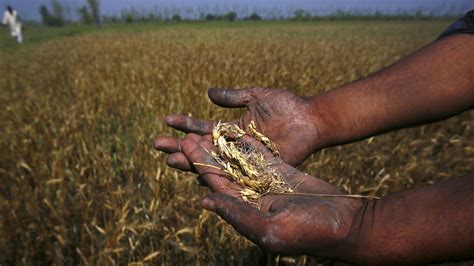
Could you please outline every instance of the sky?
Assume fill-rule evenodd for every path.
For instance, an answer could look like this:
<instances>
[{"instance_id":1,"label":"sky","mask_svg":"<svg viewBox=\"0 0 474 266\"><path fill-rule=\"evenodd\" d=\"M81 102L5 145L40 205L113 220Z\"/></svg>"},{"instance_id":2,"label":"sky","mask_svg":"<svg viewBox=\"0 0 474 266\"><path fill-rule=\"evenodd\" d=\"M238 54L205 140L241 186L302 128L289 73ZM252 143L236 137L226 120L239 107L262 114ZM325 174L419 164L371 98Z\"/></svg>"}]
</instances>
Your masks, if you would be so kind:
<instances>
[{"instance_id":1,"label":"sky","mask_svg":"<svg viewBox=\"0 0 474 266\"><path fill-rule=\"evenodd\" d=\"M244 16L255 11L261 14L285 16L298 9L305 9L314 14L330 14L340 10L362 13L371 13L378 11L391 14L403 12L413 13L419 10L426 14L433 13L437 15L460 15L474 8L474 0L351 0L238 0L173 0L99 0L102 14L107 15L120 15L122 10L134 8L145 13L154 12L166 15L179 14L184 17L198 17L200 12L209 13L224 13L230 11L236 11L239 16ZM40 5L44 3L49 6L51 0L0 0L0 6L12 5L20 14L24 20L40 20L38 10ZM86 0L58 0L65 6L67 17L76 17L76 9L86 4Z\"/></svg>"}]
</instances>

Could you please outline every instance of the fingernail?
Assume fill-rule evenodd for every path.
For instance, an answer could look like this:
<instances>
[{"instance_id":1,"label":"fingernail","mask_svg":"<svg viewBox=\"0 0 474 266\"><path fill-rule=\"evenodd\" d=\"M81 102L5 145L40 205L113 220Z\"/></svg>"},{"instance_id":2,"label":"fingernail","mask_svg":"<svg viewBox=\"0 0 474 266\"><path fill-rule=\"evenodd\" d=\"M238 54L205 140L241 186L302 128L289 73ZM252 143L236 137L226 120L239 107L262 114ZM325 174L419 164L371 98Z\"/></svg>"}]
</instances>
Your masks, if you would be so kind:
<instances>
[{"instance_id":1,"label":"fingernail","mask_svg":"<svg viewBox=\"0 0 474 266\"><path fill-rule=\"evenodd\" d=\"M202 199L201 202L201 206L206 209L211 211L215 211L215 202L210 199L206 197L207 198Z\"/></svg>"}]
</instances>

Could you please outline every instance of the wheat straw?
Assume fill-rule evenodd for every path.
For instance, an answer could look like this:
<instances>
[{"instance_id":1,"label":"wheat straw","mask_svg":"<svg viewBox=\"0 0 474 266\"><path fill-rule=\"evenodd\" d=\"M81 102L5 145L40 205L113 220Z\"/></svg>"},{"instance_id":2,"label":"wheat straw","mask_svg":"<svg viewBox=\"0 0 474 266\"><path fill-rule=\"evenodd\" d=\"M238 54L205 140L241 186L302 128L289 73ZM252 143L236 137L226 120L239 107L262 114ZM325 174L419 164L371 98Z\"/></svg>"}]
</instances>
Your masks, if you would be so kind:
<instances>
[{"instance_id":1,"label":"wheat straw","mask_svg":"<svg viewBox=\"0 0 474 266\"><path fill-rule=\"evenodd\" d=\"M194 163L195 166L205 166L220 170L228 174L230 179L241 186L240 195L244 201L258 207L259 199L263 196L270 194L279 194L277 195L289 194L303 196L337 197L358 198L370 198L379 199L375 197L356 195L322 194L296 193L285 181L281 173L272 167L270 162L265 159L264 155L251 145L240 138L245 135L251 136L266 146L275 156L279 156L278 146L263 134L257 131L254 121L250 121L246 132L235 124L218 122L213 129L213 142L217 149L216 153L213 151L209 153L222 167L218 167L213 165L201 163Z\"/></svg>"}]
</instances>

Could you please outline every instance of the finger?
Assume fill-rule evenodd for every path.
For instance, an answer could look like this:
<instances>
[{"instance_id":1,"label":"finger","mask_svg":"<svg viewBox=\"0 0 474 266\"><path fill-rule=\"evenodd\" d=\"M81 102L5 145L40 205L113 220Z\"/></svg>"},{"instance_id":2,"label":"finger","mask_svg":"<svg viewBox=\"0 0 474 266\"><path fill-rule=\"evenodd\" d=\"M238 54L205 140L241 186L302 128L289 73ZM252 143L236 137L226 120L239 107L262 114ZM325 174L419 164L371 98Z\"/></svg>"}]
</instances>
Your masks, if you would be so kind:
<instances>
[{"instance_id":1,"label":"finger","mask_svg":"<svg viewBox=\"0 0 474 266\"><path fill-rule=\"evenodd\" d=\"M203 139L212 143L213 141L213 139L212 134L207 134L202 136Z\"/></svg>"},{"instance_id":2,"label":"finger","mask_svg":"<svg viewBox=\"0 0 474 266\"><path fill-rule=\"evenodd\" d=\"M170 155L169 155L166 161L167 165L174 168L185 171L192 171L193 169L192 165L191 164L183 153L174 153Z\"/></svg>"},{"instance_id":3,"label":"finger","mask_svg":"<svg viewBox=\"0 0 474 266\"><path fill-rule=\"evenodd\" d=\"M209 173L201 175L202 179L212 191L224 193L242 200L242 198L240 194L241 186L232 181L228 174L222 171L216 170L220 173L216 174L212 174L208 168L205 173ZM201 141L197 144L203 149L196 149L195 152L205 152L207 156L211 151L216 151L217 149L212 142L212 135L206 135L201 137ZM218 163L212 158L215 163L214 165L222 169L224 167Z\"/></svg>"},{"instance_id":4,"label":"finger","mask_svg":"<svg viewBox=\"0 0 474 266\"><path fill-rule=\"evenodd\" d=\"M178 130L188 133L207 134L211 133L214 125L214 121L209 121L196 119L188 116L180 115L170 115L165 118L165 123L170 126Z\"/></svg>"},{"instance_id":5,"label":"finger","mask_svg":"<svg viewBox=\"0 0 474 266\"><path fill-rule=\"evenodd\" d=\"M180 139L168 136L162 136L164 137L159 137L155 140L154 145L155 149L168 153L172 153L179 152L181 151L180 146Z\"/></svg>"},{"instance_id":6,"label":"finger","mask_svg":"<svg viewBox=\"0 0 474 266\"><path fill-rule=\"evenodd\" d=\"M157 138L154 143L154 147L158 150L168 153L172 153L181 152L181 143L182 139L168 136L163 136ZM185 138L190 138L197 142L201 140L201 136L193 133L190 133L185 136ZM212 135L206 135L206 139L210 139L208 138Z\"/></svg>"},{"instance_id":7,"label":"finger","mask_svg":"<svg viewBox=\"0 0 474 266\"><path fill-rule=\"evenodd\" d=\"M208 88L208 95L212 102L220 106L224 107L235 108L242 107L246 107L250 100L251 96L250 89L228 89L212 88Z\"/></svg>"},{"instance_id":8,"label":"finger","mask_svg":"<svg viewBox=\"0 0 474 266\"><path fill-rule=\"evenodd\" d=\"M205 139L209 139L205 137L195 133L189 133L187 134L186 134L184 138L180 141L187 140L191 140L195 142L199 142ZM204 135L207 136L211 136L210 134L206 134L208 135Z\"/></svg>"},{"instance_id":9,"label":"finger","mask_svg":"<svg viewBox=\"0 0 474 266\"><path fill-rule=\"evenodd\" d=\"M298 197L294 195L289 194L287 195L267 195L261 198L260 198L259 202L260 210L263 212L278 212L286 207L288 201L296 197Z\"/></svg>"},{"instance_id":10,"label":"finger","mask_svg":"<svg viewBox=\"0 0 474 266\"><path fill-rule=\"evenodd\" d=\"M182 141L181 144L182 150L184 154L190 162L194 163L205 164L213 166L217 168L221 168L220 164L216 162L210 153L216 149L213 144L201 137L198 139L193 138L189 133ZM196 166L196 169L206 169L206 166ZM219 170L215 169L216 170L211 173L220 174ZM205 147L200 146L201 142ZM197 171L201 174L204 172Z\"/></svg>"},{"instance_id":11,"label":"finger","mask_svg":"<svg viewBox=\"0 0 474 266\"><path fill-rule=\"evenodd\" d=\"M217 151L217 147L210 141L203 138L198 142L199 146L208 154L212 152L216 152ZM219 163L218 165L220 165Z\"/></svg>"},{"instance_id":12,"label":"finger","mask_svg":"<svg viewBox=\"0 0 474 266\"><path fill-rule=\"evenodd\" d=\"M209 195L201 201L201 205L206 209L215 212L227 222L233 226L236 230L257 244L261 244L261 239L265 236L267 227L269 223L269 216L248 204L240 201L230 196L219 193L216 193Z\"/></svg>"},{"instance_id":13,"label":"finger","mask_svg":"<svg viewBox=\"0 0 474 266\"><path fill-rule=\"evenodd\" d=\"M194 168L204 181L205 183L212 191L225 193L234 196L240 196L239 192L240 186L230 181L227 174L220 170L223 167L213 159L209 152L213 147L212 143L205 141L201 141L205 147L200 146L199 143L189 139L182 140L183 153L191 163L199 163L200 165L193 165ZM210 165L210 167L202 165L203 164Z\"/></svg>"}]
</instances>

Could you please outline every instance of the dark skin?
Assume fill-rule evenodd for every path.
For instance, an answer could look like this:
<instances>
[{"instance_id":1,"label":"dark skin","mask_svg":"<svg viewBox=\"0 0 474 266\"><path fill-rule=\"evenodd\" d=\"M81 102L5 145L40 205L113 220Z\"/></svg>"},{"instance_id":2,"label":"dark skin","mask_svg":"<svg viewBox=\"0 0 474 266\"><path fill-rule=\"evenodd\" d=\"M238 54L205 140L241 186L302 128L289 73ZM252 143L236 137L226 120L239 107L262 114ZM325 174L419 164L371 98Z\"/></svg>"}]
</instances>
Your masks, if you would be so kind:
<instances>
[{"instance_id":1,"label":"dark skin","mask_svg":"<svg viewBox=\"0 0 474 266\"><path fill-rule=\"evenodd\" d=\"M315 248L320 251L326 250L339 243L348 233L356 212L362 205L362 201L358 199L339 197L322 197L310 196L306 194L327 194L344 195L341 191L326 182L303 173L275 156L259 142L246 136L242 139L263 153L267 161L272 162L273 167L281 173L285 180L295 191L296 195L268 195L261 198L259 202L260 210L242 201L239 192L241 187L229 180L226 173L210 167L196 166L195 171L200 175L201 183L209 187L215 193L202 201L204 207L217 213L236 228L235 229L269 252L292 254L311 253ZM220 167L207 152L215 149L214 145L207 138L192 134L188 134L182 141L183 154L193 163L203 163Z\"/></svg>"},{"instance_id":2,"label":"dark skin","mask_svg":"<svg viewBox=\"0 0 474 266\"><path fill-rule=\"evenodd\" d=\"M208 92L209 98L216 104L223 107L238 108L248 108L239 119L231 122L237 124L242 128L246 128L250 121L255 121L258 129L278 144L283 160L293 165L297 165L318 149L318 129L316 125L307 121L313 121L313 105L310 97L300 97L287 90L278 89L255 88L244 90L226 90L210 88ZM215 121L200 120L180 115L170 115L165 118L165 122L170 126L187 133L210 134ZM168 164L173 167L184 170L191 170L190 164L179 151L178 139L167 137L161 137L156 140L155 145L158 149L166 152L173 153L168 159Z\"/></svg>"},{"instance_id":3,"label":"dark skin","mask_svg":"<svg viewBox=\"0 0 474 266\"><path fill-rule=\"evenodd\" d=\"M472 248L474 244L474 225L472 221L474 210L474 176L467 176L449 181L396 193L379 200L364 201L355 198L311 196L307 194L327 194L344 195L337 188L317 178L305 174L278 158L259 143L249 137L244 137L245 141L258 148L283 176L288 184L294 188L296 195L268 195L260 198L260 210L244 202L239 195L240 186L230 181L225 173L210 167L196 166L195 170L200 176L202 183L215 192L202 200L202 207L215 212L242 234L266 251L274 253L291 255L300 254L329 257L353 263L384 265L389 264L424 263L468 259L473 258ZM189 133L182 141L183 153L190 162L209 164L220 167L207 152L216 149L208 138Z\"/></svg>"},{"instance_id":4,"label":"dark skin","mask_svg":"<svg viewBox=\"0 0 474 266\"><path fill-rule=\"evenodd\" d=\"M192 134L183 139L160 137L155 142L155 148L171 154L167 161L170 166L185 170L197 171L202 181L215 193L204 199L202 205L206 208L217 213L241 233L266 250L279 253L304 254L329 257L355 263L374 264L426 263L450 260L474 259L474 176L470 175L448 181L395 193L377 201L373 200L362 202L357 199L323 198L312 196L269 196L262 199L262 211L240 201L235 187L221 186L219 182L229 182L216 170L192 167L192 162L213 162L206 154L196 152L202 147L210 148L210 137L205 135L212 129L213 122L174 115L166 118L166 124L183 131L199 133L204 136ZM280 166L290 180L305 179L296 189L313 193L325 191L329 193L341 193L319 179L302 174L290 166L298 164L312 153L322 148L354 141L395 129L441 120L472 108L474 102L474 36L461 34L448 37L433 43L388 67L366 78L346 85L329 92L311 97L299 97L285 90L260 89L238 90L210 90L209 95L212 101L224 107L248 107L241 119L234 121L243 127L251 120L256 121L258 129L279 145L282 158L286 163L281 162ZM314 179L315 185L307 179Z\"/></svg>"}]
</instances>

